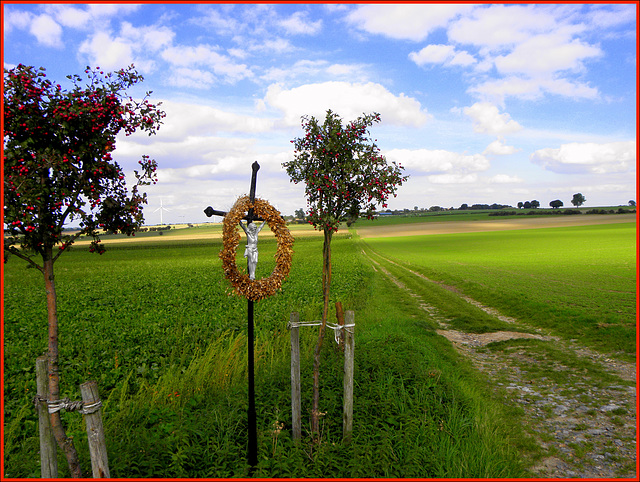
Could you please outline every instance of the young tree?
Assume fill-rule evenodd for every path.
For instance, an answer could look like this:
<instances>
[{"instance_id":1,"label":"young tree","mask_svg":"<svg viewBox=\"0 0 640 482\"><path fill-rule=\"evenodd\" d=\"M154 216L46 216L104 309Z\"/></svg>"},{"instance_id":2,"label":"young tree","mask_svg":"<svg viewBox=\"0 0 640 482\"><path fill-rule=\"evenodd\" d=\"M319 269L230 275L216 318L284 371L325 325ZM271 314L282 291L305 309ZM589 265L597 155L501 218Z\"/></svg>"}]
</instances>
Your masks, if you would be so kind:
<instances>
[{"instance_id":1,"label":"young tree","mask_svg":"<svg viewBox=\"0 0 640 482\"><path fill-rule=\"evenodd\" d=\"M154 135L165 113L148 101L149 91L142 100L136 101L126 95L126 89L144 80L132 66L107 75L98 69L85 69L88 84L81 86L83 79L77 75L68 76L74 87L69 91L45 78L45 69L19 65L13 69L4 71L4 220L5 234L3 246L4 262L12 255L22 259L40 271L44 277L48 317L49 403L59 400L58 324L56 291L54 279L54 262L82 235L92 236L88 251L102 254L105 249L99 238L99 230L132 234L143 221L141 206L146 203L146 194L138 192L139 186L155 183L156 162L143 155L141 162L141 172L134 171L137 179L129 194L121 167L110 157L115 148L116 136L122 129L128 136L139 129ZM72 477L82 477L77 454L70 438L66 436L59 411L51 414L52 428L59 447L65 452ZM65 235L62 227L72 221L81 228L73 235Z\"/></svg>"},{"instance_id":2,"label":"young tree","mask_svg":"<svg viewBox=\"0 0 640 482\"><path fill-rule=\"evenodd\" d=\"M283 164L293 183L304 182L308 208L307 218L309 223L324 233L323 254L323 315L317 344L314 351L313 384L312 433L319 434L319 378L320 352L324 338L329 306L331 275L331 238L341 222L355 219L364 214L369 220L375 216L377 203L387 208L386 202L391 195L396 196L396 189L409 178L402 175L403 167L394 162L389 164L369 135L368 128L381 120L378 113L364 115L344 125L337 114L328 109L323 123L314 117L302 117L302 125L305 135L291 141L295 146L294 160Z\"/></svg>"},{"instance_id":3,"label":"young tree","mask_svg":"<svg viewBox=\"0 0 640 482\"><path fill-rule=\"evenodd\" d=\"M580 193L575 193L577 194L574 194L571 202L574 206L579 207L586 202L586 198Z\"/></svg>"}]
</instances>

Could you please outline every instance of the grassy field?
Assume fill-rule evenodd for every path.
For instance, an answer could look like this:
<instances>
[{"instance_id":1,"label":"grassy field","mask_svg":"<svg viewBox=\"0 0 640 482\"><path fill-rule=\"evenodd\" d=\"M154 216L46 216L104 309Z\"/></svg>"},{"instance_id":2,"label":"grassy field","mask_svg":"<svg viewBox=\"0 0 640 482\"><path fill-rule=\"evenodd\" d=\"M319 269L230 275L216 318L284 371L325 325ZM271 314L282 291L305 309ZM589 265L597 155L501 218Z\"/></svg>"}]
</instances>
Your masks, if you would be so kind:
<instances>
[{"instance_id":1,"label":"grassy field","mask_svg":"<svg viewBox=\"0 0 640 482\"><path fill-rule=\"evenodd\" d=\"M455 286L465 294L502 312L532 325L546 329L558 336L579 339L591 346L629 359L635 357L636 293L635 223L618 224L438 235L367 239L366 244L374 251L398 261L432 279Z\"/></svg>"},{"instance_id":2,"label":"grassy field","mask_svg":"<svg viewBox=\"0 0 640 482\"><path fill-rule=\"evenodd\" d=\"M409 212L402 215L380 216L373 220L360 219L354 224L355 228L400 225L418 223L428 223L458 221L479 221L515 218L520 219L525 218L546 217L550 215L557 216L563 216L560 213L568 209L575 210L573 206L557 210L545 208L529 209L506 208L501 210L462 210L427 212ZM608 207L596 208L616 212L620 209L630 213L635 212L635 207L625 206L616 206L614 207ZM583 207L576 209L584 214L593 209L589 207ZM506 212L516 214L502 215Z\"/></svg>"},{"instance_id":3,"label":"grassy field","mask_svg":"<svg viewBox=\"0 0 640 482\"><path fill-rule=\"evenodd\" d=\"M526 442L515 425L504 424L504 409L484 392L483 384L468 363L416 313L406 295L377 275L361 253L358 240L345 233L334 237L332 297L356 312L356 371L353 443L342 443L342 361L329 336L324 346L321 379L322 443L313 446L307 434L311 397L312 352L316 332L310 328L302 330L303 443L294 446L290 436L289 334L286 325L291 311L298 311L304 321L321 317L321 237L300 235L296 239L293 269L280 294L256 304L256 387L258 415L259 459L257 470L250 474L246 465L246 301L230 295L217 256L221 246L217 237L191 238L187 229L148 240L115 243L104 237L109 251L98 257L78 248L62 256L56 265L60 326L61 396L79 400L79 384L95 378L104 401L103 412L112 477L503 477L519 477L527 474L522 455ZM39 477L37 423L33 407L35 358L45 352L47 343L44 292L41 274L14 258L4 268L4 476L9 477ZM63 418L79 450L85 474L90 471L86 438L80 414L64 413ZM274 239L262 240L258 277L266 276L273 267ZM67 476L66 462L59 458L60 476Z\"/></svg>"}]
</instances>

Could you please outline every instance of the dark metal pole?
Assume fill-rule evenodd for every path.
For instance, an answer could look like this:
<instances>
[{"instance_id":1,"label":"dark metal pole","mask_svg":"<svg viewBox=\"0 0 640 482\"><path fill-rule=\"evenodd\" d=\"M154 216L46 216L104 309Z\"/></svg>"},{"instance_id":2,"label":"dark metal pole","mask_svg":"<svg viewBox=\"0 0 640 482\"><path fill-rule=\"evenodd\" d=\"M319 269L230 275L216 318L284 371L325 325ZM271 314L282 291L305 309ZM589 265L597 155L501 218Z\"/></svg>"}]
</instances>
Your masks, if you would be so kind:
<instances>
[{"instance_id":1,"label":"dark metal pole","mask_svg":"<svg viewBox=\"0 0 640 482\"><path fill-rule=\"evenodd\" d=\"M257 466L257 429L255 399L254 370L254 302L248 299L248 447L247 458L248 464L252 467ZM254 202L257 176L257 172L260 167L256 160L252 166L252 174L249 198L252 203ZM247 217L247 223L252 222L254 217L253 208L250 208Z\"/></svg>"},{"instance_id":2,"label":"dark metal pole","mask_svg":"<svg viewBox=\"0 0 640 482\"><path fill-rule=\"evenodd\" d=\"M248 300L248 445L247 458L248 464L252 467L257 466L257 427L255 401L254 370L254 301Z\"/></svg>"}]
</instances>

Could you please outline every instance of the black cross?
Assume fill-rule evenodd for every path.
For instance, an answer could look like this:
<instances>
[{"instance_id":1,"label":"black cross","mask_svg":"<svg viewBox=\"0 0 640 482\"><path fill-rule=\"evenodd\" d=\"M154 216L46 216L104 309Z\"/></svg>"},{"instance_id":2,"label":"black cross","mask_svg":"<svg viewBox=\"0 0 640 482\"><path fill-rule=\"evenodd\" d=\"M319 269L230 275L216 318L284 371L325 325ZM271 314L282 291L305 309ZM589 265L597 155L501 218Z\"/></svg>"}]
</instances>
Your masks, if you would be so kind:
<instances>
[{"instance_id":1,"label":"black cross","mask_svg":"<svg viewBox=\"0 0 640 482\"><path fill-rule=\"evenodd\" d=\"M254 371L254 316L253 301L248 299L248 443L247 460L249 465L253 468L257 465L257 430L255 400ZM257 176L257 172L260 167L257 161L252 164L252 173L249 197L252 205L255 200L255 193ZM225 216L228 212L218 211L209 206L204 211L207 216L211 217L212 215ZM244 218L249 223L255 220L264 220L254 215L254 209L250 208L247 214Z\"/></svg>"}]
</instances>

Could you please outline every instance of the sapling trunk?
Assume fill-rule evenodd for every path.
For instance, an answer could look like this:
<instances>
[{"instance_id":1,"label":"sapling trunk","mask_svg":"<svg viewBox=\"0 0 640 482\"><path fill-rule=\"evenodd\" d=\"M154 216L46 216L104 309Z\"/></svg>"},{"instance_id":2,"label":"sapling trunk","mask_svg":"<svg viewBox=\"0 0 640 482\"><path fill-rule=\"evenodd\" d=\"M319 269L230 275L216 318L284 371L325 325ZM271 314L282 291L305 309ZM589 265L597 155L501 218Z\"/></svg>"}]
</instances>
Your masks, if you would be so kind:
<instances>
[{"instance_id":1,"label":"sapling trunk","mask_svg":"<svg viewBox=\"0 0 640 482\"><path fill-rule=\"evenodd\" d=\"M319 437L319 420L320 416L319 405L319 382L320 354L325 334L326 324L328 318L329 300L331 277L331 247L330 247L333 231L330 229L324 229L323 259L323 275L322 279L323 291L323 299L324 303L323 308L322 321L317 342L314 353L313 378L313 402L311 422L311 426L313 437Z\"/></svg>"},{"instance_id":2,"label":"sapling trunk","mask_svg":"<svg viewBox=\"0 0 640 482\"><path fill-rule=\"evenodd\" d=\"M59 387L58 350L58 333L57 300L54 277L52 249L50 248L43 257L43 271L45 282L45 288L47 300L48 324L48 370L49 386L48 401L55 401L59 399L60 392ZM78 455L71 438L67 437L60 415L60 411L50 414L52 431L59 447L65 455L71 475L75 478L81 478L82 476Z\"/></svg>"}]
</instances>

